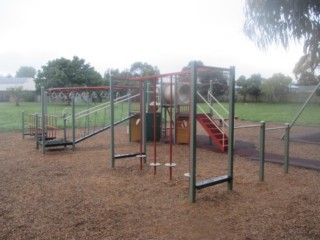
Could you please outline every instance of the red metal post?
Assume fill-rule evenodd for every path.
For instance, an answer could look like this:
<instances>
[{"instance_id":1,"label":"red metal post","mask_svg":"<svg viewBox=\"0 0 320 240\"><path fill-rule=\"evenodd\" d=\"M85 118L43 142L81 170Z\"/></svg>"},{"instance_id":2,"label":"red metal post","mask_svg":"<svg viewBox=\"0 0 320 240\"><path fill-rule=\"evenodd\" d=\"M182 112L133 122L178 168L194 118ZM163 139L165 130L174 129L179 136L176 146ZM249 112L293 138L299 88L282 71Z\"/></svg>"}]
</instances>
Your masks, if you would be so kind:
<instances>
[{"instance_id":1,"label":"red metal post","mask_svg":"<svg viewBox=\"0 0 320 240\"><path fill-rule=\"evenodd\" d=\"M171 168L172 162L172 147L173 141L172 143L173 137L173 120L172 109L173 111L172 106L173 106L172 91L172 75L170 78L170 156L169 154L170 158L170 165L169 169L170 173L170 180L172 180L172 166Z\"/></svg>"},{"instance_id":2,"label":"red metal post","mask_svg":"<svg viewBox=\"0 0 320 240\"><path fill-rule=\"evenodd\" d=\"M142 138L143 138L142 134L143 134L142 127L143 123L142 125L143 118L142 120L142 113L143 109L141 108L143 108L142 103L142 97L143 93L142 95L143 88L142 81L139 82L140 86L140 167L141 171L143 167L142 160Z\"/></svg>"}]
</instances>

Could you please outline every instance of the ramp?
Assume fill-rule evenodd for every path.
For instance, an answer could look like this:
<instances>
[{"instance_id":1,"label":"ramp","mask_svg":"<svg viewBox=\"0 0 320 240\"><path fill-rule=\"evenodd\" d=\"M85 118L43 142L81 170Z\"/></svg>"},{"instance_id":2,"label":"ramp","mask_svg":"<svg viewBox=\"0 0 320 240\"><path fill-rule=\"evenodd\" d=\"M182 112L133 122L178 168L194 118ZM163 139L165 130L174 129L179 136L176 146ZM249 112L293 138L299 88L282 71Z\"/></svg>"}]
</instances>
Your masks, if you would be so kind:
<instances>
[{"instance_id":1,"label":"ramp","mask_svg":"<svg viewBox=\"0 0 320 240\"><path fill-rule=\"evenodd\" d=\"M90 133L83 137L76 140L75 143L77 143L81 142L98 134L102 132L103 132L111 127L111 125L107 125L109 126L102 127L102 128ZM114 126L118 125L128 120L134 116L136 115L134 114L132 115L130 115L118 121L114 122Z\"/></svg>"}]
</instances>

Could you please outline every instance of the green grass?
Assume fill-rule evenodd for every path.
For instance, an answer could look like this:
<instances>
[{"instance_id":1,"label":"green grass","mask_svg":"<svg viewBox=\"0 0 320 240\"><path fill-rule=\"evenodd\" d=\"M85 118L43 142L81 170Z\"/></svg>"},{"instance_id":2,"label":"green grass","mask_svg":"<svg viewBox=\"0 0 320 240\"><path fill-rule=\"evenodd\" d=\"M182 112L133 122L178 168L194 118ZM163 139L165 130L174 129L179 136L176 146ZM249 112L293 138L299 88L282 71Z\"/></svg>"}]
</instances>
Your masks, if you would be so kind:
<instances>
[{"instance_id":1,"label":"green grass","mask_svg":"<svg viewBox=\"0 0 320 240\"><path fill-rule=\"evenodd\" d=\"M298 112L302 105L303 104L287 103L274 104L262 103L237 103L235 106L235 114L240 117L240 120L247 121L254 121L258 122L262 120L268 122L291 122L293 118ZM41 103L21 103L18 107L13 103L0 103L0 132L15 131L20 131L22 123L21 122L22 111L32 114L37 113L41 114ZM320 104L309 104L298 120L296 124L309 125L320 125ZM48 113L62 116L63 112L71 114L71 106L66 105L65 103L61 104L48 104ZM83 110L87 109L87 104L83 103L81 104L77 104L77 112ZM120 107L115 110L115 115L119 116L123 109ZM123 111L127 111L127 107L125 105ZM91 104L88 106L93 106L96 104ZM226 108L227 104L225 104Z\"/></svg>"},{"instance_id":2,"label":"green grass","mask_svg":"<svg viewBox=\"0 0 320 240\"><path fill-rule=\"evenodd\" d=\"M262 121L271 122L290 123L299 111L303 104L289 103L280 103L276 104L264 103L237 103L235 107L235 114L240 117L240 120L247 121ZM304 125L320 125L320 104L308 104L298 119L296 123Z\"/></svg>"}]
</instances>

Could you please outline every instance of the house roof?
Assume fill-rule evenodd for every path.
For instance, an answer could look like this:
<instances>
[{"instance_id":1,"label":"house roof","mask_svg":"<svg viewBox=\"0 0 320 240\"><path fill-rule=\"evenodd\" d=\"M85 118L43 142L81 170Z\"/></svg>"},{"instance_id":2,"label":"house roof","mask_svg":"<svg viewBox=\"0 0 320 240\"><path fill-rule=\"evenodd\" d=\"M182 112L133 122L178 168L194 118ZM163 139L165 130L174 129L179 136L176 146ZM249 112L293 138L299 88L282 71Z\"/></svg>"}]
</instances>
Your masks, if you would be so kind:
<instances>
[{"instance_id":1,"label":"house roof","mask_svg":"<svg viewBox=\"0 0 320 240\"><path fill-rule=\"evenodd\" d=\"M35 90L35 86L34 79L32 78L7 78L3 77L5 78L0 78L0 91L5 91L9 88L18 87L22 86L23 90L29 90L33 91Z\"/></svg>"}]
</instances>

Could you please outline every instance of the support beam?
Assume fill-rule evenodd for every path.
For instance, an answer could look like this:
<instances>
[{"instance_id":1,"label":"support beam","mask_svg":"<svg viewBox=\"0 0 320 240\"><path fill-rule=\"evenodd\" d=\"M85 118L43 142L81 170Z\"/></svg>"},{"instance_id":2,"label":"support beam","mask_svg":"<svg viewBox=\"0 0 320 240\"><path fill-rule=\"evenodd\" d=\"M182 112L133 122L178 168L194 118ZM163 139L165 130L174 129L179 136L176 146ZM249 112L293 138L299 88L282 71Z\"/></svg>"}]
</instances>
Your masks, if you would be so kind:
<instances>
[{"instance_id":1,"label":"support beam","mask_svg":"<svg viewBox=\"0 0 320 240\"><path fill-rule=\"evenodd\" d=\"M235 92L235 67L233 66L231 67L230 68L230 74L229 95L229 134L228 159L228 177L232 179L228 182L228 190L232 190L233 188L233 172L234 152L234 112Z\"/></svg>"},{"instance_id":2,"label":"support beam","mask_svg":"<svg viewBox=\"0 0 320 240\"><path fill-rule=\"evenodd\" d=\"M192 61L191 69L191 73L190 94L190 113L189 111L190 118L189 116L190 122L190 157L189 155L190 161L190 169L189 196L189 200L192 204L196 202L196 187L195 189L196 181L196 110L197 112L196 105L197 81L197 72L196 63Z\"/></svg>"}]
</instances>

